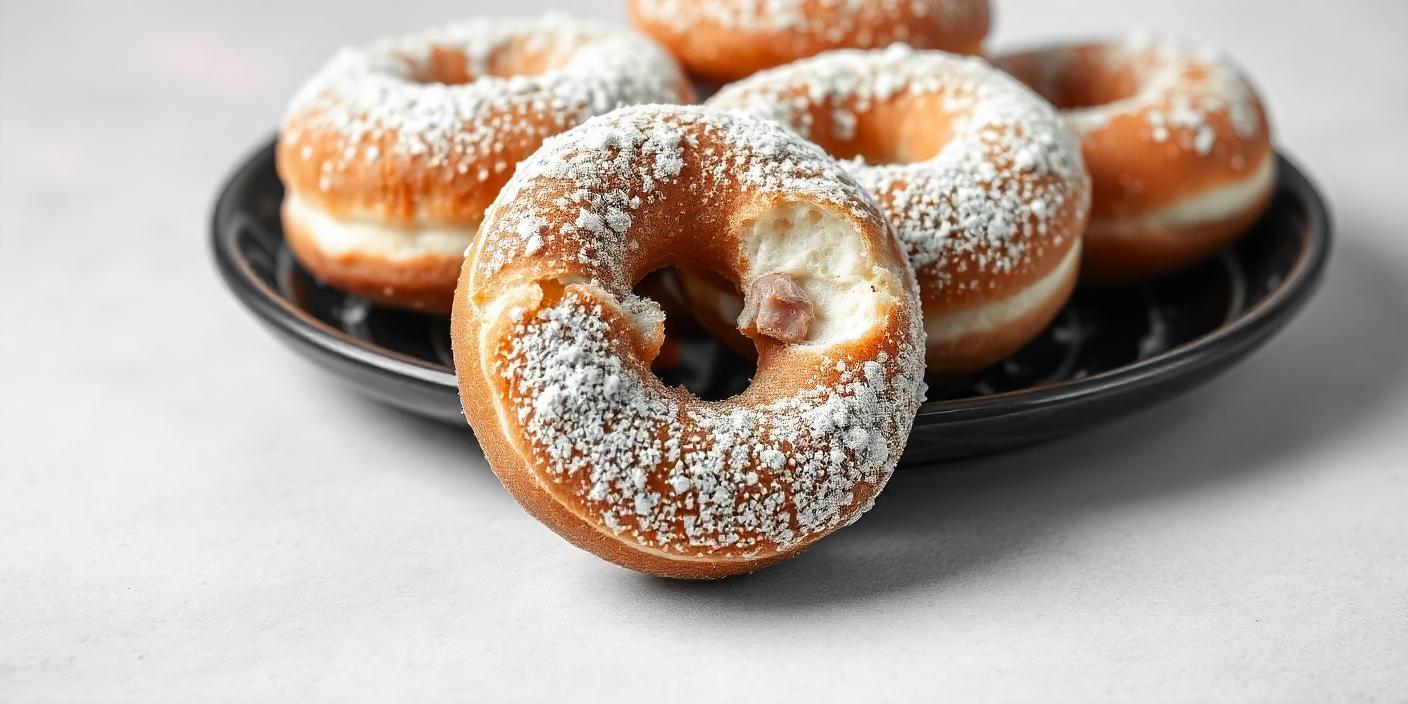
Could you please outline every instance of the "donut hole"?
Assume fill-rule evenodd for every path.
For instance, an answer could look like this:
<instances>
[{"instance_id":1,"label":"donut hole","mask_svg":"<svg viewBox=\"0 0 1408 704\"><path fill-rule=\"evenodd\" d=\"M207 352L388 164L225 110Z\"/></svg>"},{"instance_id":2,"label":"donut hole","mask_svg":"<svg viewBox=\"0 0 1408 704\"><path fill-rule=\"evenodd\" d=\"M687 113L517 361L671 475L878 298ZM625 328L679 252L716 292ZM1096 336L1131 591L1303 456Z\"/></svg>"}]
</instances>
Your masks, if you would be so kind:
<instances>
[{"instance_id":1,"label":"donut hole","mask_svg":"<svg viewBox=\"0 0 1408 704\"><path fill-rule=\"evenodd\" d=\"M904 97L873 105L862 111L826 111L814 116L819 128L811 131L825 151L839 159L861 159L870 164L904 164L921 162L935 158L954 136L952 120L941 116L948 114L938 95L920 95Z\"/></svg>"},{"instance_id":2,"label":"donut hole","mask_svg":"<svg viewBox=\"0 0 1408 704\"><path fill-rule=\"evenodd\" d=\"M1103 75L1082 75L1072 72L1061 80L1047 86L1047 90L1038 92L1060 110L1073 110L1100 107L1121 101L1134 96L1140 87L1137 78L1130 69L1115 71L1105 71Z\"/></svg>"},{"instance_id":3,"label":"donut hole","mask_svg":"<svg viewBox=\"0 0 1408 704\"><path fill-rule=\"evenodd\" d=\"M651 364L651 371L667 386L682 387L703 401L722 401L745 392L756 373L756 351L749 340L731 328L719 326L716 320L692 308L683 289L685 281L707 280L710 289L719 291L741 309L741 296L731 279L706 270L669 266L646 275L634 288L635 295L655 302L664 314L664 339L659 352Z\"/></svg>"},{"instance_id":4,"label":"donut hole","mask_svg":"<svg viewBox=\"0 0 1408 704\"><path fill-rule=\"evenodd\" d=\"M477 60L478 65L463 48L440 46L432 47L425 61L411 64L411 81L423 84L460 85L471 83L478 79L488 77L507 78L539 75L563 66L565 53L560 50L549 51L540 46L534 46L522 41L509 41Z\"/></svg>"},{"instance_id":5,"label":"donut hole","mask_svg":"<svg viewBox=\"0 0 1408 704\"><path fill-rule=\"evenodd\" d=\"M1141 89L1141 78L1132 65L1111 64L1097 47L1084 47L1067 56L1057 57L1041 53L1017 56L1004 62L1002 66L1060 110L1075 110L1095 108L1119 102L1135 96Z\"/></svg>"}]
</instances>

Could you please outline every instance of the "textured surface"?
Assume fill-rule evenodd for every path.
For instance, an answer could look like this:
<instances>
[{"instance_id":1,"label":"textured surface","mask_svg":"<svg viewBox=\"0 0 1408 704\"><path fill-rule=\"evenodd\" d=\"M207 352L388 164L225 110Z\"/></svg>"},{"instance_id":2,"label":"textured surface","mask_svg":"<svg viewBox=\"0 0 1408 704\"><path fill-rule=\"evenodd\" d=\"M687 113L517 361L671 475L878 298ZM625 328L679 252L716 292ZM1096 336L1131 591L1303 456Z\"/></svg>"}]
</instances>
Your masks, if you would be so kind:
<instances>
[{"instance_id":1,"label":"textured surface","mask_svg":"<svg viewBox=\"0 0 1408 704\"><path fill-rule=\"evenodd\" d=\"M297 86L341 43L432 24L478 4L258 6L0 4L0 270L8 289L0 310L0 700L384 700L464 698L482 693L526 700L568 691L585 700L642 700L670 692L717 700L770 690L820 699L957 699L1400 700L1408 687L1408 518L1408 242L1402 236L1406 49L1394 31L1408 23L1408 7L1395 0L1368 0L1350 12L1327 4L1082 2L1079 8L1016 0L998 5L994 47L1152 26L1232 49L1269 102L1280 143L1322 182L1342 234L1323 289L1302 318L1251 362L1193 395L1093 434L948 472L899 475L868 517L798 560L757 576L713 585L674 584L638 577L570 548L515 507L460 434L353 397L265 335L223 290L208 261L204 229L214 186L241 151L268 134Z\"/></svg>"}]
</instances>

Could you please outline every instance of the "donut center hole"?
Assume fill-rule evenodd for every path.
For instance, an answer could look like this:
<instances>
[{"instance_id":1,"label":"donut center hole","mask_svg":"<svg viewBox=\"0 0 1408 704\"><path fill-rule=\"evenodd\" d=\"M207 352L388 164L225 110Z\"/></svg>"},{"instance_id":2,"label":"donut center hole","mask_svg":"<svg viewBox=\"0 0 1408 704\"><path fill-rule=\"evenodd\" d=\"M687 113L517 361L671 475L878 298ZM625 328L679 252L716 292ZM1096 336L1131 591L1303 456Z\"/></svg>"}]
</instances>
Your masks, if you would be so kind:
<instances>
[{"instance_id":1,"label":"donut center hole","mask_svg":"<svg viewBox=\"0 0 1408 704\"><path fill-rule=\"evenodd\" d=\"M1132 69L1097 69L1090 67L1083 70L1068 71L1052 80L1044 82L1028 82L1030 86L1060 110L1075 110L1105 106L1133 97L1139 90L1139 78ZM1017 77L1022 80L1027 81L1022 75Z\"/></svg>"},{"instance_id":2,"label":"donut center hole","mask_svg":"<svg viewBox=\"0 0 1408 704\"><path fill-rule=\"evenodd\" d=\"M848 216L811 202L785 201L768 205L737 221L738 256L730 255L725 260L744 262L745 270L720 272L702 267L730 266L700 251L689 265L671 264L644 276L634 288L635 295L657 303L664 314L664 337L651 369L668 386L681 386L706 402L724 400L745 393L759 371L759 363L798 346L817 351L863 339L886 321L895 302L895 272L876 262L876 254ZM795 305L801 301L808 310L797 321ZM746 302L753 307L752 316L745 314ZM778 372L770 367L760 372L766 375Z\"/></svg>"},{"instance_id":3,"label":"donut center hole","mask_svg":"<svg viewBox=\"0 0 1408 704\"><path fill-rule=\"evenodd\" d=\"M813 138L831 155L839 159L861 158L868 164L904 164L926 161L935 157L954 136L952 120L943 116L948 112L942 102L942 96L932 95L899 96L893 100L872 105L859 112L847 109L823 110L813 116L815 124L811 131Z\"/></svg>"},{"instance_id":4,"label":"donut center hole","mask_svg":"<svg viewBox=\"0 0 1408 704\"><path fill-rule=\"evenodd\" d=\"M560 67L564 59L558 52L528 47L522 42L510 41L483 57L473 60L464 50L452 47L434 46L431 50L426 61L412 66L411 80L423 84L460 85L469 84L480 78L492 77L503 78L539 75Z\"/></svg>"},{"instance_id":5,"label":"donut center hole","mask_svg":"<svg viewBox=\"0 0 1408 704\"><path fill-rule=\"evenodd\" d=\"M734 397L745 391L756 373L756 361L751 342L736 331L721 325L702 310L697 315L684 291L684 280L706 279L713 289L727 295L741 310L741 297L736 286L727 278L702 270L667 267L646 275L634 288L635 295L655 300L665 313L665 337L660 352L652 364L652 371L666 385L684 388L702 400L717 401Z\"/></svg>"}]
</instances>

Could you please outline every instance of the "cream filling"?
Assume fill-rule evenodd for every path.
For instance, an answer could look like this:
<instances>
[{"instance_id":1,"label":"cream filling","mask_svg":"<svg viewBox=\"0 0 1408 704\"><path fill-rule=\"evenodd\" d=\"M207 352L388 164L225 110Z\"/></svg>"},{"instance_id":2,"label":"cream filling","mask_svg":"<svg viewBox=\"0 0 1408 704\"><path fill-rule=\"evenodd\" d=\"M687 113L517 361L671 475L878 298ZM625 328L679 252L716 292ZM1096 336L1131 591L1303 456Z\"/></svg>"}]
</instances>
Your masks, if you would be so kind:
<instances>
[{"instance_id":1,"label":"cream filling","mask_svg":"<svg viewBox=\"0 0 1408 704\"><path fill-rule=\"evenodd\" d=\"M893 276L873 259L864 239L846 219L810 204L801 202L784 202L758 214L752 225L740 233L744 259L748 262L750 279L773 273L786 274L803 288L811 301L815 318L809 328L806 343L810 345L830 346L862 337L882 320L883 300L892 295ZM717 304L728 320L735 320L742 306L735 296L721 294Z\"/></svg>"},{"instance_id":2,"label":"cream filling","mask_svg":"<svg viewBox=\"0 0 1408 704\"><path fill-rule=\"evenodd\" d=\"M454 226L428 223L405 226L390 226L370 218L333 216L291 192L284 202L285 215L300 222L307 235L322 251L331 256L354 254L372 255L392 260L407 260L425 256L450 257L462 257L477 233L477 226Z\"/></svg>"},{"instance_id":3,"label":"cream filling","mask_svg":"<svg viewBox=\"0 0 1408 704\"><path fill-rule=\"evenodd\" d=\"M1114 235L1129 230L1148 229L1170 229L1194 226L1217 221L1236 215L1260 198L1273 187L1276 176L1275 158L1268 154L1257 169L1247 178L1212 190L1193 198L1139 216L1096 223L1092 222L1086 232L1086 236Z\"/></svg>"},{"instance_id":4,"label":"cream filling","mask_svg":"<svg viewBox=\"0 0 1408 704\"><path fill-rule=\"evenodd\" d=\"M1004 299L972 308L937 316L925 316L925 328L929 347L957 340L976 333L981 333L1001 327L1028 314L1045 303L1058 292L1074 273L1079 264L1081 249L1078 241L1049 273L1028 287Z\"/></svg>"}]
</instances>

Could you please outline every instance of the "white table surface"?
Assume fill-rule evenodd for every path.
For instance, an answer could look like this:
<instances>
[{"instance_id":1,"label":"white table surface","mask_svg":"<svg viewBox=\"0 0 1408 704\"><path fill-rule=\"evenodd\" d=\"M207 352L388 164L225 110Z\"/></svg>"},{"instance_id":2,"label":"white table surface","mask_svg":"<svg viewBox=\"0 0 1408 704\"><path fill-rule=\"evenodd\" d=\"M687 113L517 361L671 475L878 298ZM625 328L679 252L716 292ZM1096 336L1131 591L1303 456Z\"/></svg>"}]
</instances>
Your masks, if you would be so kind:
<instances>
[{"instance_id":1,"label":"white table surface","mask_svg":"<svg viewBox=\"0 0 1408 704\"><path fill-rule=\"evenodd\" d=\"M222 288L207 253L207 215L218 183L239 157L269 135L294 89L339 44L473 14L499 2L348 3L0 3L0 439L0 701L392 701L460 699L713 700L758 696L802 700L1408 700L1408 178L1407 2L999 1L993 47L1149 27L1227 47L1252 71L1273 109L1279 144L1313 175L1331 199L1339 238L1324 285L1301 319L1243 366L1188 396L1081 437L944 472L898 475L872 514L788 565L719 584L674 583L638 576L571 548L519 510L486 468L468 433L409 417L356 396L273 340ZM620 19L618 2L517 1L520 12L551 6Z\"/></svg>"}]
</instances>

